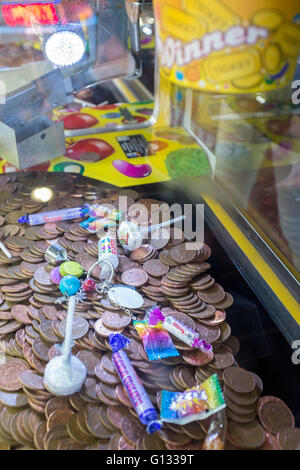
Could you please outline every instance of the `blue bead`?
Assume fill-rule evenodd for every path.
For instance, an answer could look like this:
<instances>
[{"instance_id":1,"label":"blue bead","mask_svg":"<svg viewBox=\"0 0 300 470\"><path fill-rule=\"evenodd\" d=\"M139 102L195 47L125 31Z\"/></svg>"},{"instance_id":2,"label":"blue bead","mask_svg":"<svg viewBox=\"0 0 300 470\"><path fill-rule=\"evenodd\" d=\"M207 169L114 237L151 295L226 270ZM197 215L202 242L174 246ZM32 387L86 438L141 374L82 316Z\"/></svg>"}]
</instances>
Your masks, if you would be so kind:
<instances>
[{"instance_id":1,"label":"blue bead","mask_svg":"<svg viewBox=\"0 0 300 470\"><path fill-rule=\"evenodd\" d=\"M74 276L70 275L65 275L61 280L59 286L59 288L62 293L62 294L66 294L69 296L75 295L79 290L81 284L79 279Z\"/></svg>"}]
</instances>

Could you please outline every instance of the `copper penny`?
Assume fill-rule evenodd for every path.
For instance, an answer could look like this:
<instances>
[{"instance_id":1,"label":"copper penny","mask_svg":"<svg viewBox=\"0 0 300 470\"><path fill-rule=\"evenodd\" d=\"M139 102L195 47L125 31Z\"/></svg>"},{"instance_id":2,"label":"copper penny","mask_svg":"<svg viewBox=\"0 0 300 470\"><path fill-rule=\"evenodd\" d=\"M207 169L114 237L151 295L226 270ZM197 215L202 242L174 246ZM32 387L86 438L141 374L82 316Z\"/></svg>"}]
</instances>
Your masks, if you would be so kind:
<instances>
[{"instance_id":1,"label":"copper penny","mask_svg":"<svg viewBox=\"0 0 300 470\"><path fill-rule=\"evenodd\" d=\"M265 429L271 433L275 434L283 428L289 427L293 427L295 423L294 417L291 411L283 401L276 397L270 396L265 396L259 399L257 407L259 419Z\"/></svg>"},{"instance_id":2,"label":"copper penny","mask_svg":"<svg viewBox=\"0 0 300 470\"><path fill-rule=\"evenodd\" d=\"M119 429L121 429L121 423L123 418L128 415L129 412L127 408L123 406L109 406L107 410L107 416L112 425Z\"/></svg>"},{"instance_id":3,"label":"copper penny","mask_svg":"<svg viewBox=\"0 0 300 470\"><path fill-rule=\"evenodd\" d=\"M299 428L291 427L286 427L279 430L276 436L278 442L281 449L284 450L300 450L300 430Z\"/></svg>"},{"instance_id":4,"label":"copper penny","mask_svg":"<svg viewBox=\"0 0 300 470\"><path fill-rule=\"evenodd\" d=\"M61 408L63 409L58 409L52 412L49 416L47 420L47 429L48 431L56 426L62 425L66 425L71 416L74 414L73 411L68 408Z\"/></svg>"},{"instance_id":5,"label":"copper penny","mask_svg":"<svg viewBox=\"0 0 300 470\"><path fill-rule=\"evenodd\" d=\"M185 243L178 245L171 248L170 253L171 258L176 262L180 264L185 264L191 262L195 259L197 253L196 250L187 250L186 247Z\"/></svg>"},{"instance_id":6,"label":"copper penny","mask_svg":"<svg viewBox=\"0 0 300 470\"><path fill-rule=\"evenodd\" d=\"M219 327L217 326L207 326L199 323L194 326L196 330L199 334L201 339L205 339L208 343L212 343L216 341L220 338L221 332Z\"/></svg>"},{"instance_id":7,"label":"copper penny","mask_svg":"<svg viewBox=\"0 0 300 470\"><path fill-rule=\"evenodd\" d=\"M263 445L265 438L265 433L262 427L256 420L251 423L245 424L236 423L235 421L229 420L228 425L228 430L233 439L240 445L245 448L250 449L255 449Z\"/></svg>"},{"instance_id":8,"label":"copper penny","mask_svg":"<svg viewBox=\"0 0 300 470\"><path fill-rule=\"evenodd\" d=\"M32 319L29 317L28 312L28 307L25 305L14 305L11 310L11 312L14 318L21 323L26 324L30 324L32 323Z\"/></svg>"},{"instance_id":9,"label":"copper penny","mask_svg":"<svg viewBox=\"0 0 300 470\"><path fill-rule=\"evenodd\" d=\"M33 390L44 390L43 380L43 376L40 375L30 370L23 370L19 375L19 379L22 384L27 388Z\"/></svg>"},{"instance_id":10,"label":"copper penny","mask_svg":"<svg viewBox=\"0 0 300 470\"><path fill-rule=\"evenodd\" d=\"M122 273L121 278L121 280L124 284L136 287L139 287L147 283L148 279L148 275L143 269L135 268L130 268L132 269L128 269Z\"/></svg>"},{"instance_id":11,"label":"copper penny","mask_svg":"<svg viewBox=\"0 0 300 470\"><path fill-rule=\"evenodd\" d=\"M144 431L143 427L142 426L139 421L132 416L128 415L124 417L123 418L121 422L121 431L124 438L128 440L131 444L135 445L136 442L138 438Z\"/></svg>"},{"instance_id":12,"label":"copper penny","mask_svg":"<svg viewBox=\"0 0 300 470\"><path fill-rule=\"evenodd\" d=\"M101 363L101 355L94 351L82 350L77 353L77 356L83 363L86 366L88 375L94 375L94 370L97 365Z\"/></svg>"},{"instance_id":13,"label":"copper penny","mask_svg":"<svg viewBox=\"0 0 300 470\"><path fill-rule=\"evenodd\" d=\"M102 439L106 439L110 438L111 434L111 431L110 431L101 423L100 418L100 407L96 405L92 405L91 407L86 407L85 416L86 414L86 424L89 431L92 435L98 438Z\"/></svg>"},{"instance_id":14,"label":"copper penny","mask_svg":"<svg viewBox=\"0 0 300 470\"><path fill-rule=\"evenodd\" d=\"M154 277L160 277L164 275L168 272L169 268L169 267L164 264L158 259L147 260L143 265L143 268L146 272L147 273Z\"/></svg>"},{"instance_id":15,"label":"copper penny","mask_svg":"<svg viewBox=\"0 0 300 470\"><path fill-rule=\"evenodd\" d=\"M213 359L214 355L212 351L205 352L201 350L194 350L190 351L183 351L182 356L185 362L186 362L191 365L196 366L201 366L210 363Z\"/></svg>"},{"instance_id":16,"label":"copper penny","mask_svg":"<svg viewBox=\"0 0 300 470\"><path fill-rule=\"evenodd\" d=\"M22 360L18 359L10 359L0 365L0 386L1 390L9 392L14 391L20 390L22 388L22 384L19 379L19 374L23 371L29 368L28 364Z\"/></svg>"},{"instance_id":17,"label":"copper penny","mask_svg":"<svg viewBox=\"0 0 300 470\"><path fill-rule=\"evenodd\" d=\"M248 393L252 392L255 388L256 384L255 380L252 374L244 369L237 367L230 367L225 369L223 373L223 379L225 384L236 393Z\"/></svg>"},{"instance_id":18,"label":"copper penny","mask_svg":"<svg viewBox=\"0 0 300 470\"><path fill-rule=\"evenodd\" d=\"M110 329L114 329L118 330L127 326L131 323L131 318L128 314L121 312L104 311L102 315L102 322L103 326L108 328Z\"/></svg>"},{"instance_id":19,"label":"copper penny","mask_svg":"<svg viewBox=\"0 0 300 470\"><path fill-rule=\"evenodd\" d=\"M54 397L49 400L46 405L45 411L45 415L47 419L48 419L51 414L55 411L59 409L70 409L69 399L62 397Z\"/></svg>"},{"instance_id":20,"label":"copper penny","mask_svg":"<svg viewBox=\"0 0 300 470\"><path fill-rule=\"evenodd\" d=\"M153 251L153 247L150 246L152 245L142 245L142 246L132 251L130 255L130 258L135 261L141 261L145 258Z\"/></svg>"},{"instance_id":21,"label":"copper penny","mask_svg":"<svg viewBox=\"0 0 300 470\"><path fill-rule=\"evenodd\" d=\"M133 406L127 392L124 388L122 384L118 384L116 388L116 394L118 399L123 405L127 407L132 408Z\"/></svg>"},{"instance_id":22,"label":"copper penny","mask_svg":"<svg viewBox=\"0 0 300 470\"><path fill-rule=\"evenodd\" d=\"M86 335L89 329L89 324L87 320L83 318L76 316L74 318L72 329L72 339L77 339L81 338ZM65 332L67 319L64 319L59 323L58 330L61 336L63 337L65 336Z\"/></svg>"},{"instance_id":23,"label":"copper penny","mask_svg":"<svg viewBox=\"0 0 300 470\"><path fill-rule=\"evenodd\" d=\"M115 385L119 383L120 383L120 379L118 375L112 374L111 374L108 372L103 368L101 363L100 362L95 366L94 371L95 375L97 376L100 381L102 381L107 384L111 385Z\"/></svg>"}]
</instances>

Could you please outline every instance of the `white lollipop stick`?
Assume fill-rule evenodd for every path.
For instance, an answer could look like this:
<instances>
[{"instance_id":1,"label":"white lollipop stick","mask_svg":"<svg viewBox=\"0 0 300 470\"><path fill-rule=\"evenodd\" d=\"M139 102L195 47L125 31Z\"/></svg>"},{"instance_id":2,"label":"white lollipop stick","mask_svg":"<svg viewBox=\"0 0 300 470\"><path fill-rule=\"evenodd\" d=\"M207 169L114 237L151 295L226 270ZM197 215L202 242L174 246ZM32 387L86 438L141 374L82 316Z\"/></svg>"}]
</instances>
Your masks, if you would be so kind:
<instances>
[{"instance_id":1,"label":"white lollipop stick","mask_svg":"<svg viewBox=\"0 0 300 470\"><path fill-rule=\"evenodd\" d=\"M2 242L0 240L0 248L7 257L7 258L11 259L14 257L11 254Z\"/></svg>"},{"instance_id":2,"label":"white lollipop stick","mask_svg":"<svg viewBox=\"0 0 300 470\"><path fill-rule=\"evenodd\" d=\"M67 316L66 329L65 334L65 338L62 349L63 354L62 354L64 362L66 363L70 363L71 355L71 351L72 331L74 315L76 302L76 296L74 295L69 297Z\"/></svg>"},{"instance_id":3,"label":"white lollipop stick","mask_svg":"<svg viewBox=\"0 0 300 470\"><path fill-rule=\"evenodd\" d=\"M152 231L158 229L168 226L179 221L185 220L186 216L184 215L178 217L177 218L166 221L159 224L153 225L151 226L147 229L141 229L141 231L145 231L147 233Z\"/></svg>"},{"instance_id":4,"label":"white lollipop stick","mask_svg":"<svg viewBox=\"0 0 300 470\"><path fill-rule=\"evenodd\" d=\"M71 356L72 328L76 302L76 296L74 295L69 297L66 328L65 339L63 346L63 353L61 356L57 356L50 360L45 369L44 378L44 384L49 391L56 395L70 395L79 391L84 383L87 373L86 368L82 362L75 356Z\"/></svg>"}]
</instances>

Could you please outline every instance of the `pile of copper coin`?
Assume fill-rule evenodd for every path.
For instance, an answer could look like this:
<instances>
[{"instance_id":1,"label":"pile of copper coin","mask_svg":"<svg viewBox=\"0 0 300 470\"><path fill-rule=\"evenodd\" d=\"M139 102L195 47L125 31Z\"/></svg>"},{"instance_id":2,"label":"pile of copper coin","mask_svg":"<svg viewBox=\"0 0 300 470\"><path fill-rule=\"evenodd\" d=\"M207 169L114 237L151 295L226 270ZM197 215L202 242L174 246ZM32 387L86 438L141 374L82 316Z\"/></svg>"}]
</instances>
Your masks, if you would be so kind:
<instances>
[{"instance_id":1,"label":"pile of copper coin","mask_svg":"<svg viewBox=\"0 0 300 470\"><path fill-rule=\"evenodd\" d=\"M261 396L263 388L262 380L255 374L238 367L235 357L239 350L239 340L232 335L230 326L226 319L226 309L232 305L234 299L209 275L211 250L205 243L200 250L185 250L183 232L171 228L169 236L145 240L144 245L128 254L118 245L119 263L113 282L134 287L143 295L144 305L133 312L137 319L143 319L146 310L158 303L164 315L172 315L191 328L197 330L201 337L213 345L214 358L204 366L200 351L172 338L181 356L155 361L149 361L140 338L129 317L97 292L88 293L86 299L77 304L72 334L74 345L72 351L86 365L88 376L80 392L68 397L55 397L44 387L43 375L47 361L61 353L61 345L65 336L67 303L55 303L61 294L50 278L51 265L44 261L44 253L53 242L57 242L67 250L69 260L79 261L86 271L97 261L97 245L99 234L92 234L80 226L78 221L65 221L36 226L20 225L17 220L21 215L79 206L91 202L113 204L118 208L118 196L127 196L129 205L142 204L148 207L159 200L141 198L135 190L104 189L102 185L80 177L66 174L17 173L0 177L0 237L13 256L10 260L0 250L0 346L2 353L0 368L0 441L2 449L28 449L65 450L70 449L147 450L201 450L212 418L180 426L165 423L161 431L149 436L138 419L137 415L114 367L108 338L111 333L124 333L131 341L125 349L152 402L159 408L161 390L182 391L204 381L212 374L217 374L226 399L227 431L225 449L294 449L300 447L300 430L295 427L294 416L284 402L273 396ZM49 187L53 192L53 198L46 204L30 197L36 187ZM92 273L95 279L100 275L97 266Z\"/></svg>"}]
</instances>

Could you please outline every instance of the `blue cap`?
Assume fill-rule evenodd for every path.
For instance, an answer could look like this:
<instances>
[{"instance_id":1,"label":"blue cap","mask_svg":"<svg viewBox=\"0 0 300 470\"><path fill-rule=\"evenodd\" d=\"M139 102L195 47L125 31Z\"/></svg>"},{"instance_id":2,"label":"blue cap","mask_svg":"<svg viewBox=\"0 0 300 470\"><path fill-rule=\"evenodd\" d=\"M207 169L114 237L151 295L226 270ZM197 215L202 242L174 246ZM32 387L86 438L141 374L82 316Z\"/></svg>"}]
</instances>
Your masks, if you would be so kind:
<instances>
[{"instance_id":1,"label":"blue cap","mask_svg":"<svg viewBox=\"0 0 300 470\"><path fill-rule=\"evenodd\" d=\"M146 431L150 434L152 434L156 431L162 429L163 424L161 420L154 420L149 422L146 428Z\"/></svg>"},{"instance_id":2,"label":"blue cap","mask_svg":"<svg viewBox=\"0 0 300 470\"><path fill-rule=\"evenodd\" d=\"M25 215L20 217L18 220L19 223L24 224L22 223L27 223L29 220L28 214L26 212Z\"/></svg>"},{"instance_id":3,"label":"blue cap","mask_svg":"<svg viewBox=\"0 0 300 470\"><path fill-rule=\"evenodd\" d=\"M121 334L113 334L113 333L109 335L109 344L111 347L114 353L118 352L119 350L124 348L130 341L127 337Z\"/></svg>"}]
</instances>

